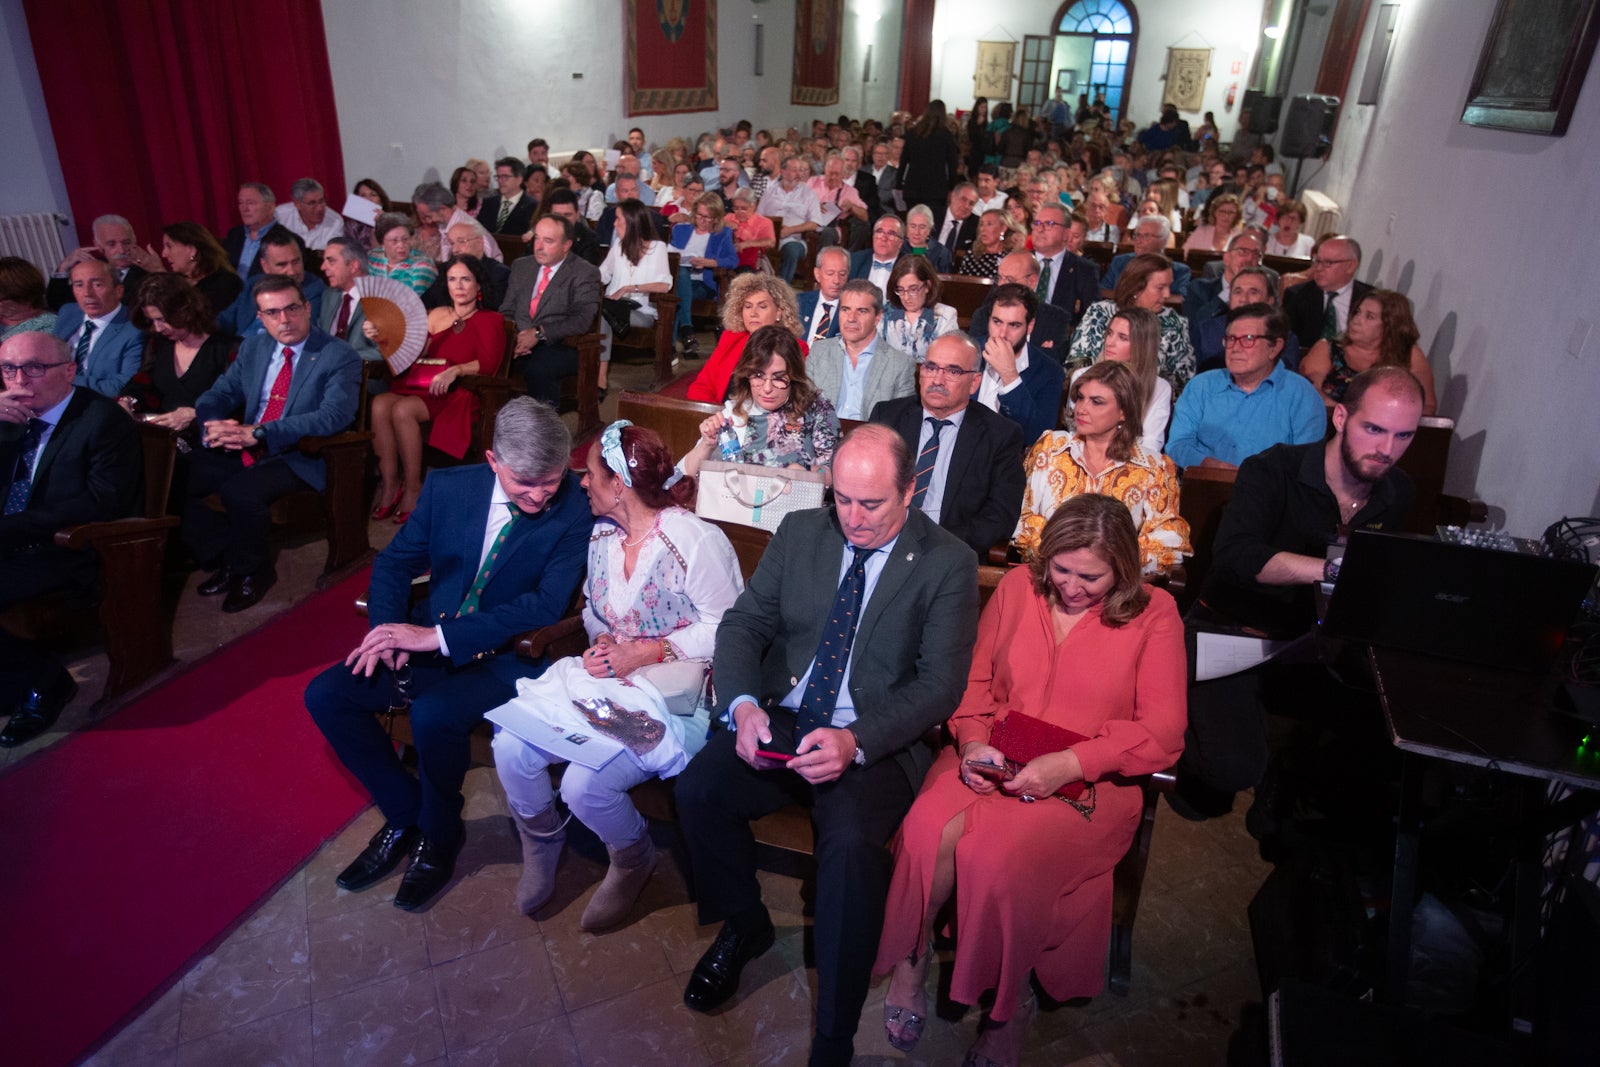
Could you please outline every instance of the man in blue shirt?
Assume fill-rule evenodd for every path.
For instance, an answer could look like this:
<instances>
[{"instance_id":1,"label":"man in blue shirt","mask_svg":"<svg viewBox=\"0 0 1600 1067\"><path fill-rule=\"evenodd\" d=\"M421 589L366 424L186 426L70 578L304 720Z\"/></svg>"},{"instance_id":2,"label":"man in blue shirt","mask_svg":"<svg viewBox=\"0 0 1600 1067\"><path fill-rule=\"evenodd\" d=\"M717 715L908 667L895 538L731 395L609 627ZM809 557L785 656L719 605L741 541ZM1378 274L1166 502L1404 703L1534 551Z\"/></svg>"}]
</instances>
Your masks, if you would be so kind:
<instances>
[{"instance_id":1,"label":"man in blue shirt","mask_svg":"<svg viewBox=\"0 0 1600 1067\"><path fill-rule=\"evenodd\" d=\"M1289 325L1282 312L1266 304L1250 304L1229 311L1224 335L1225 367L1200 374L1189 383L1175 406L1166 451L1180 468L1195 466L1236 468L1244 459L1278 443L1304 444L1323 439L1328 418L1320 394L1306 379L1282 366L1280 361Z\"/></svg>"},{"instance_id":2,"label":"man in blue shirt","mask_svg":"<svg viewBox=\"0 0 1600 1067\"><path fill-rule=\"evenodd\" d=\"M1175 257L1168 254L1167 244L1171 235L1170 223L1159 216L1146 216L1138 221L1130 236L1134 252L1116 255L1100 281L1101 297L1108 299L1113 296L1119 276L1137 254L1154 254L1166 256L1172 263L1173 279L1170 292L1173 296L1186 297L1192 273L1189 267L1183 262L1181 252Z\"/></svg>"}]
</instances>

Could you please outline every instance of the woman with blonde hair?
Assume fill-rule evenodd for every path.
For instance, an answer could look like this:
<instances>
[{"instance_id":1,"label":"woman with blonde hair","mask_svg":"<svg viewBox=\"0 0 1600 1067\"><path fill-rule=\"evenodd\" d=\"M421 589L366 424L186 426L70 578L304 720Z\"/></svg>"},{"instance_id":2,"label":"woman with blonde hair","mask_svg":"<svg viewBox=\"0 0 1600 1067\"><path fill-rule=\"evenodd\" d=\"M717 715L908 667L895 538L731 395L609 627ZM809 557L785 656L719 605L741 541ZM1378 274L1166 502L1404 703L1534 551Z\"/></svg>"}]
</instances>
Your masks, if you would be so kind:
<instances>
[{"instance_id":1,"label":"woman with blonde hair","mask_svg":"<svg viewBox=\"0 0 1600 1067\"><path fill-rule=\"evenodd\" d=\"M1118 310L1109 323L1104 335L1101 352L1095 361L1110 360L1125 363L1133 373L1138 384L1138 397L1143 413L1138 438L1147 451L1157 456L1162 453L1172 406L1172 387L1159 373L1160 320L1157 315L1141 307L1131 306ZM1089 368L1081 368L1073 372L1071 382L1076 382Z\"/></svg>"},{"instance_id":2,"label":"woman with blonde hair","mask_svg":"<svg viewBox=\"0 0 1600 1067\"><path fill-rule=\"evenodd\" d=\"M762 273L749 273L736 276L729 286L722 308L723 332L714 351L685 394L687 400L721 405L726 398L733 372L752 334L764 326L779 324L799 338L803 332L796 295L792 289L778 277ZM808 353L808 346L801 340L801 353Z\"/></svg>"}]
</instances>

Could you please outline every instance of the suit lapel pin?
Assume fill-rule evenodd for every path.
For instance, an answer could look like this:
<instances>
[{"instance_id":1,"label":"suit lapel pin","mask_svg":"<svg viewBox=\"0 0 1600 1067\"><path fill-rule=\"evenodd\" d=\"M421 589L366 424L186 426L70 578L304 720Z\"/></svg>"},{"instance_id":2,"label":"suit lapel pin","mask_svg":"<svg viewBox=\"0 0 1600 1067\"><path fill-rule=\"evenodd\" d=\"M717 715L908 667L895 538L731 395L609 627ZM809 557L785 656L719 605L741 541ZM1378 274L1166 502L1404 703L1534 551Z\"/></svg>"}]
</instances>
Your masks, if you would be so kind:
<instances>
[{"instance_id":1,"label":"suit lapel pin","mask_svg":"<svg viewBox=\"0 0 1600 1067\"><path fill-rule=\"evenodd\" d=\"M915 552L908 552L905 557L907 562L913 562L915 557Z\"/></svg>"}]
</instances>

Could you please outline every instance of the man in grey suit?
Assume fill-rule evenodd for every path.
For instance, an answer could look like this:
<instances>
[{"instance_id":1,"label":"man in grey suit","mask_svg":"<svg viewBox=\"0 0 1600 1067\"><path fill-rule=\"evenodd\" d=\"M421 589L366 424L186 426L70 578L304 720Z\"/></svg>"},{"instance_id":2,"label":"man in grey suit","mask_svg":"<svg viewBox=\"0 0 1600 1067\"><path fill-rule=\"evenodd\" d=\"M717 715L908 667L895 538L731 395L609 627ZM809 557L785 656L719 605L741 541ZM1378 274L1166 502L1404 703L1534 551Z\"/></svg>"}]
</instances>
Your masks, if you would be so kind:
<instances>
[{"instance_id":1,"label":"man in grey suit","mask_svg":"<svg viewBox=\"0 0 1600 1067\"><path fill-rule=\"evenodd\" d=\"M685 1004L697 1011L712 1011L736 992L742 967L773 944L774 931L757 882L751 821L794 801L810 806L816 831L817 889L814 934L818 981L812 1065L848 1065L882 923L892 861L886 845L908 809L934 755L919 739L953 712L964 689L975 639L978 608L975 557L972 550L911 506L914 476L910 452L893 429L872 424L848 434L834 457L835 506L792 514L779 527L744 592L719 624L714 667L721 709L729 714L735 729L718 731L677 779L676 804L691 856L700 920L724 924L685 987ZM763 750L795 754L787 762L764 758Z\"/></svg>"},{"instance_id":2,"label":"man in grey suit","mask_svg":"<svg viewBox=\"0 0 1600 1067\"><path fill-rule=\"evenodd\" d=\"M383 356L373 341L366 337L362 328L365 318L360 302L351 291L357 279L366 274L366 260L364 252L358 242L346 237L335 237L327 243L321 268L328 284L327 294L322 301L316 327L322 331L349 344L364 361L383 361Z\"/></svg>"},{"instance_id":3,"label":"man in grey suit","mask_svg":"<svg viewBox=\"0 0 1600 1067\"><path fill-rule=\"evenodd\" d=\"M889 345L876 334L883 307L883 294L871 281L859 279L845 283L839 299L838 336L818 340L807 356L807 374L833 404L840 419L865 420L879 402L913 394L916 390L916 364L910 355Z\"/></svg>"},{"instance_id":4,"label":"man in grey suit","mask_svg":"<svg viewBox=\"0 0 1600 1067\"><path fill-rule=\"evenodd\" d=\"M574 236L572 221L552 214L535 224L532 257L522 257L513 264L506 295L499 310L514 321L518 331L515 353L527 382L527 394L559 408L561 379L578 372L578 351L568 341L594 327L603 292L598 268L571 254Z\"/></svg>"},{"instance_id":5,"label":"man in grey suit","mask_svg":"<svg viewBox=\"0 0 1600 1067\"><path fill-rule=\"evenodd\" d=\"M298 281L279 275L267 275L256 284L254 294L264 330L244 342L234 363L196 403L196 419L203 427L203 448L194 451L182 529L184 538L203 565L216 560L220 569L196 589L201 596L225 595L223 610L232 614L258 604L276 580L268 540L271 502L301 488L324 489L326 474L323 460L297 451L302 437L330 435L345 429L356 418L361 362L352 347L313 328L311 310ZM213 493L219 493L224 510L215 512L205 501Z\"/></svg>"}]
</instances>

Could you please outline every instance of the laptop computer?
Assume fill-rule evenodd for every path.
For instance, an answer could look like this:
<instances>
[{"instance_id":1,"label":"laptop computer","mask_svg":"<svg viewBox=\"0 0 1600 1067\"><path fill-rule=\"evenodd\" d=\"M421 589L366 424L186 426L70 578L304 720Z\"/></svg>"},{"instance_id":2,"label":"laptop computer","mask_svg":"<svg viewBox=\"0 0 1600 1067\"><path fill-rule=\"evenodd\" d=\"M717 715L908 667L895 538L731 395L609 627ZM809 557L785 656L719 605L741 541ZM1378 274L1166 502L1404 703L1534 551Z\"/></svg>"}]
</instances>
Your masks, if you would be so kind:
<instances>
[{"instance_id":1,"label":"laptop computer","mask_svg":"<svg viewBox=\"0 0 1600 1067\"><path fill-rule=\"evenodd\" d=\"M1590 564L1440 541L1420 536L1354 531L1349 539L1324 623L1324 632L1333 637L1469 662L1479 666L1535 673L1549 672L1597 574Z\"/></svg>"}]
</instances>

